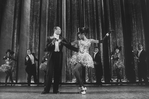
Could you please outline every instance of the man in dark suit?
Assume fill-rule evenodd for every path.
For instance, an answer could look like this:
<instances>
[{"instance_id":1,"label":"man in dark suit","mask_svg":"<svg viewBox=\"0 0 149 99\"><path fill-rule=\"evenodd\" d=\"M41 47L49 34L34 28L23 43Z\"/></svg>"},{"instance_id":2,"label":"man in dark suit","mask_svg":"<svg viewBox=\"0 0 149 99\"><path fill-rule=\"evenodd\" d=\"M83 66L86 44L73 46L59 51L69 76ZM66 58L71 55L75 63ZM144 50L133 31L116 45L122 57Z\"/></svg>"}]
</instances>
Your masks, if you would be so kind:
<instances>
[{"instance_id":1,"label":"man in dark suit","mask_svg":"<svg viewBox=\"0 0 149 99\"><path fill-rule=\"evenodd\" d=\"M101 58L100 54L99 49L98 47L95 47L94 56L93 61L94 59L94 66L95 70L96 82L97 85L102 85L102 84L101 80L103 75L103 71L102 67Z\"/></svg>"},{"instance_id":2,"label":"man in dark suit","mask_svg":"<svg viewBox=\"0 0 149 99\"><path fill-rule=\"evenodd\" d=\"M47 68L46 71L47 69L46 74L46 80L44 88L44 91L40 94L45 94L49 93L51 87L52 81L53 74L54 76L53 92L53 93L57 94L59 91L58 92L59 86L59 84L61 79L62 63L62 54L63 56L62 50L63 46L64 46L72 50L77 51L78 51L78 48L76 48L72 46L71 45L71 44L67 42L64 38L60 36L61 34L61 28L57 26L58 27L54 27L54 32L53 36L50 36L47 40L47 49L49 53Z\"/></svg>"},{"instance_id":3,"label":"man in dark suit","mask_svg":"<svg viewBox=\"0 0 149 99\"><path fill-rule=\"evenodd\" d=\"M147 77L147 70L146 57L146 51L144 49L142 44L139 44L138 47L138 54L137 52L138 60L138 74L139 82L143 83L142 82L142 78L147 85L148 80Z\"/></svg>"},{"instance_id":4,"label":"man in dark suit","mask_svg":"<svg viewBox=\"0 0 149 99\"><path fill-rule=\"evenodd\" d=\"M33 75L34 79L34 82L37 83L36 74L36 65L35 61L39 61L38 60L35 56L33 52L32 54L30 49L28 49L27 52L27 56L25 58L25 62L26 68L25 69L28 75L27 79L28 85L29 87L31 82L31 78Z\"/></svg>"}]
</instances>

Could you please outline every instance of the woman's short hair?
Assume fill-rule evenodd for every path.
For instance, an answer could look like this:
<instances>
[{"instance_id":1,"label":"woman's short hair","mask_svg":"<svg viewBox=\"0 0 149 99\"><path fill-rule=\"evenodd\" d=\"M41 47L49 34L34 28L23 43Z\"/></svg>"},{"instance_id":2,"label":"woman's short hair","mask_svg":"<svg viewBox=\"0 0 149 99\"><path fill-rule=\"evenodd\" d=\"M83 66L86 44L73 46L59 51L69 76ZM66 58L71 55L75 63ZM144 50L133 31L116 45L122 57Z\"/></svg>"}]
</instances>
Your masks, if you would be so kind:
<instances>
[{"instance_id":1,"label":"woman's short hair","mask_svg":"<svg viewBox=\"0 0 149 99\"><path fill-rule=\"evenodd\" d=\"M11 50L9 48L8 50L7 48L6 54L9 53L12 55L15 53Z\"/></svg>"},{"instance_id":2,"label":"woman's short hair","mask_svg":"<svg viewBox=\"0 0 149 99\"><path fill-rule=\"evenodd\" d=\"M89 30L89 29L85 27L83 27L79 28L79 30L80 34L84 34L82 33L87 34Z\"/></svg>"}]
</instances>

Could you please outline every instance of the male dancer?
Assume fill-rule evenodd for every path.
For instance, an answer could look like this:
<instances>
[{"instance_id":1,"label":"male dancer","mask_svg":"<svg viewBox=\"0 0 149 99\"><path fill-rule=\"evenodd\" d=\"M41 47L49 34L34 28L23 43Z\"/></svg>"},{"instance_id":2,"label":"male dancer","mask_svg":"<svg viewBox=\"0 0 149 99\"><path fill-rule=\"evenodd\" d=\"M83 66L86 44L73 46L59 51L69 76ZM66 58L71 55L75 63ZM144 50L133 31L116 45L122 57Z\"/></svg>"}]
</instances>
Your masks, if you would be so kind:
<instances>
[{"instance_id":1,"label":"male dancer","mask_svg":"<svg viewBox=\"0 0 149 99\"><path fill-rule=\"evenodd\" d=\"M101 60L100 51L99 53L99 48L97 47L95 47L94 55L93 62L94 60L94 65L96 78L96 84L98 85L102 85L101 79L102 79L103 74L103 70Z\"/></svg>"},{"instance_id":2,"label":"male dancer","mask_svg":"<svg viewBox=\"0 0 149 99\"><path fill-rule=\"evenodd\" d=\"M27 79L28 85L29 86L30 86L31 80L31 76L35 77L34 78L34 83L37 83L38 82L36 76L36 62L34 62L39 60L35 57L34 53L31 53L31 51L29 48L27 51L27 56L25 58L25 62L26 68L25 69L28 75Z\"/></svg>"},{"instance_id":3,"label":"male dancer","mask_svg":"<svg viewBox=\"0 0 149 99\"><path fill-rule=\"evenodd\" d=\"M58 27L54 27L54 32L53 36L50 36L47 41L47 49L49 53L48 64L47 63L46 80L44 90L41 94L45 94L49 93L51 87L52 81L52 77L54 73L54 80L53 89L53 93L57 94L59 91L58 92L59 87L60 77L61 77L62 63L62 50L63 46L65 46L70 49L75 51L79 51L77 50L79 49L72 46L70 46L72 45L65 40L65 39L60 36L61 34L61 28L57 26Z\"/></svg>"},{"instance_id":4,"label":"male dancer","mask_svg":"<svg viewBox=\"0 0 149 99\"><path fill-rule=\"evenodd\" d=\"M138 59L138 75L139 81L142 85L142 78L147 85L148 83L147 75L147 71L146 58L146 51L144 49L142 44L139 44L138 47L138 51L137 55Z\"/></svg>"}]
</instances>

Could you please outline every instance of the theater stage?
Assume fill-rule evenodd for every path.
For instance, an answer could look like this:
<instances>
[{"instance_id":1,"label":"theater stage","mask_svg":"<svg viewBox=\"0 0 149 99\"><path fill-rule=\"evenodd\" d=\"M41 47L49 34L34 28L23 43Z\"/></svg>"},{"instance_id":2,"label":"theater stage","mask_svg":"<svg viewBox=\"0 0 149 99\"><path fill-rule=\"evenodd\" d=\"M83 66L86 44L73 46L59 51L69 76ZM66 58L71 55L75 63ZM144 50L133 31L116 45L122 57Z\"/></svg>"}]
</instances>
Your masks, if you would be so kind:
<instances>
[{"instance_id":1,"label":"theater stage","mask_svg":"<svg viewBox=\"0 0 149 99\"><path fill-rule=\"evenodd\" d=\"M103 85L102 87L96 86L87 85L88 90L86 95L82 95L78 93L79 89L74 85L62 85L60 88L60 93L58 94L54 94L51 92L48 94L40 94L43 89L43 87L41 86L33 86L29 87L25 86L11 86L3 87L5 86L0 86L0 99L149 99L149 86L145 86L129 85L124 85L120 86L114 85Z\"/></svg>"}]
</instances>

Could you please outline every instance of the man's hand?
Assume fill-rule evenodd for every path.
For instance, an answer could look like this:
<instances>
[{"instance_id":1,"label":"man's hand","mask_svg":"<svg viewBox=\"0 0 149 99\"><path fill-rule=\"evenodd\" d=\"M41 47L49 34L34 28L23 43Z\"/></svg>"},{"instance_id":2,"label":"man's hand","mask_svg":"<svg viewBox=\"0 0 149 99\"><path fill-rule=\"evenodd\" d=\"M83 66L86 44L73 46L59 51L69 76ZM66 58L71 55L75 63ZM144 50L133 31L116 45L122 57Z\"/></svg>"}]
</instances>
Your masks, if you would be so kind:
<instances>
[{"instance_id":1,"label":"man's hand","mask_svg":"<svg viewBox=\"0 0 149 99\"><path fill-rule=\"evenodd\" d=\"M52 45L54 45L56 41L56 39L55 37L52 41Z\"/></svg>"},{"instance_id":2,"label":"man's hand","mask_svg":"<svg viewBox=\"0 0 149 99\"><path fill-rule=\"evenodd\" d=\"M28 62L29 57L27 55L26 59Z\"/></svg>"}]
</instances>

